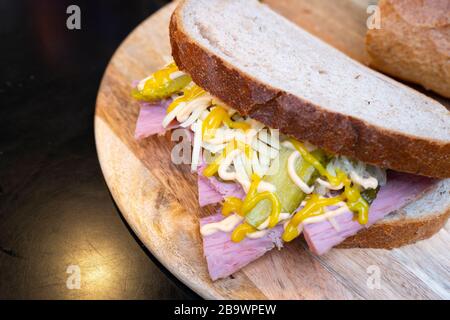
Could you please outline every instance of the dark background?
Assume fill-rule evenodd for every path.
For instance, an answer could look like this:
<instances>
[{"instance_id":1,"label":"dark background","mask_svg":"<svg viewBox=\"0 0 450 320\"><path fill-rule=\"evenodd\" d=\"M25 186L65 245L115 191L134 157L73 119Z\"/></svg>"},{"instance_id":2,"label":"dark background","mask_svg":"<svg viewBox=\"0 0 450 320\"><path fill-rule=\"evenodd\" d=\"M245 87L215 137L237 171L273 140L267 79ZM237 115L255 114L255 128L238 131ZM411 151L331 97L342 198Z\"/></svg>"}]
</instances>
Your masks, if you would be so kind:
<instances>
[{"instance_id":1,"label":"dark background","mask_svg":"<svg viewBox=\"0 0 450 320\"><path fill-rule=\"evenodd\" d=\"M0 0L0 37L1 41L0 64L0 298L19 299L143 299L198 298L160 266L128 228L114 204L104 181L97 158L93 133L93 119L97 90L106 65L119 44L138 24L167 2L162 0L100 0L96 1L58 0ZM73 3L81 8L81 30L67 30L66 25L66 8ZM81 289L69 290L66 285L69 265L78 265L81 271Z\"/></svg>"}]
</instances>

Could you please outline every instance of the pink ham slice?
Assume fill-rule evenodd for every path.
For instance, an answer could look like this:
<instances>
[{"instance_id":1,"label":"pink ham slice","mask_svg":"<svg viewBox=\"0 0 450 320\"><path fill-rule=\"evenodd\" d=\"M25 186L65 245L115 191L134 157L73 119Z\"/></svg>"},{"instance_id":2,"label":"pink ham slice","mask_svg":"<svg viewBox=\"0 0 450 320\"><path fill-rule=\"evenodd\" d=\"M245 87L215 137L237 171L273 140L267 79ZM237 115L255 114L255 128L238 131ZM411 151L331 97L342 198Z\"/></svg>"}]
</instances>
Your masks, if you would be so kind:
<instances>
[{"instance_id":1,"label":"pink ham slice","mask_svg":"<svg viewBox=\"0 0 450 320\"><path fill-rule=\"evenodd\" d=\"M354 214L349 212L335 218L339 226L339 232L327 221L304 225L304 234L310 249L317 254L323 254L335 246L362 229L371 225L388 214L403 207L411 201L415 199L434 184L436 180L418 176L393 172L389 173L387 185L381 188L376 199L372 204L369 215L369 223L366 227L353 220ZM237 271L266 253L276 246L281 247L282 243L281 237L283 230L282 226L277 226L264 237L259 239L246 239L239 243L233 243L230 239L230 233L219 232L203 237L203 247L210 275L213 280L226 277ZM219 214L201 219L200 226L210 223L220 221L224 217Z\"/></svg>"},{"instance_id":2,"label":"pink ham slice","mask_svg":"<svg viewBox=\"0 0 450 320\"><path fill-rule=\"evenodd\" d=\"M390 172L388 178L388 183L380 189L377 197L371 205L369 213L369 223L363 226L353 219L355 215L351 212L347 212L335 218L338 226L338 230L328 221L318 222L320 223L305 224L303 232L306 240L311 251L319 255L323 254L349 237L355 234L361 230L370 226L390 213L403 207L415 199L426 190L434 184L436 180L424 177L394 172Z\"/></svg>"},{"instance_id":3,"label":"pink ham slice","mask_svg":"<svg viewBox=\"0 0 450 320\"><path fill-rule=\"evenodd\" d=\"M264 255L268 251L272 250L275 246L282 247L281 236L283 230L283 226L277 226L269 231L264 237L256 239L246 239L238 243L231 242L231 233L217 232L203 238L203 248L207 263L209 273L213 281L222 278L226 277L234 273L253 261ZM210 223L217 222L223 219L222 214L218 214L201 219L200 224L202 226Z\"/></svg>"},{"instance_id":4,"label":"pink ham slice","mask_svg":"<svg viewBox=\"0 0 450 320\"><path fill-rule=\"evenodd\" d=\"M236 183L230 182L223 182L219 180L215 177L208 178L203 176L203 171L206 166L203 162L199 167L197 172L198 174L198 183L199 199L199 203L201 207L212 204L218 203L222 201L225 197L237 197L241 199L245 198L245 193L240 185Z\"/></svg>"},{"instance_id":5,"label":"pink ham slice","mask_svg":"<svg viewBox=\"0 0 450 320\"><path fill-rule=\"evenodd\" d=\"M166 128L162 127L162 121L166 115L166 111L168 106L172 100L168 98L167 100L163 100L156 103L142 103L136 125L135 134L135 138L139 140L149 137L156 134L164 134L168 130L173 128L173 126Z\"/></svg>"},{"instance_id":6,"label":"pink ham slice","mask_svg":"<svg viewBox=\"0 0 450 320\"><path fill-rule=\"evenodd\" d=\"M209 205L218 203L222 201L224 196L220 193L214 188L211 185L207 178L199 174L198 177L198 185L199 205L202 207Z\"/></svg>"}]
</instances>

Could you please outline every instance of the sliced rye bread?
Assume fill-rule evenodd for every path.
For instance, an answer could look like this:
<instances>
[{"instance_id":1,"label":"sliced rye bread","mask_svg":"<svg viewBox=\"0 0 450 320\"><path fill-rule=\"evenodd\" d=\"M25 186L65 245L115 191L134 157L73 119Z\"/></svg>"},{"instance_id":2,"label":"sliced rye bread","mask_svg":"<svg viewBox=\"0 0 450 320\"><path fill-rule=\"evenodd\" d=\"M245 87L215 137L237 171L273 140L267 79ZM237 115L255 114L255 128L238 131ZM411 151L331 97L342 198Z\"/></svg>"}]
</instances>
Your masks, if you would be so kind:
<instances>
[{"instance_id":1,"label":"sliced rye bread","mask_svg":"<svg viewBox=\"0 0 450 320\"><path fill-rule=\"evenodd\" d=\"M181 2L172 17L170 25L170 36L173 57L181 69L189 73L196 83L240 112L296 138L308 141L331 152L348 156L371 164L404 172L442 178L450 177L450 112L439 103L357 62L301 29L256 0L186 0Z\"/></svg>"}]
</instances>

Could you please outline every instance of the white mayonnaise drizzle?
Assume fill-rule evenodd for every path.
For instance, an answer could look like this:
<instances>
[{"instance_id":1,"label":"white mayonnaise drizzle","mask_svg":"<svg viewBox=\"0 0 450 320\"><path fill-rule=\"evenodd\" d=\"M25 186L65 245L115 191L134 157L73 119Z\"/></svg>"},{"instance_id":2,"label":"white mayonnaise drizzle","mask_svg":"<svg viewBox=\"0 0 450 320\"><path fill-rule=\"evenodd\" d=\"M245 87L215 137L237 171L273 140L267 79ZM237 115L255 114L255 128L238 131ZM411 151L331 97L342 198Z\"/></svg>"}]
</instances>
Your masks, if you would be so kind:
<instances>
[{"instance_id":1,"label":"white mayonnaise drizzle","mask_svg":"<svg viewBox=\"0 0 450 320\"><path fill-rule=\"evenodd\" d=\"M234 230L243 220L244 218L236 214L233 214L218 222L211 223L204 225L200 228L200 231L203 236L208 236L220 231L223 232L230 232Z\"/></svg>"},{"instance_id":2,"label":"white mayonnaise drizzle","mask_svg":"<svg viewBox=\"0 0 450 320\"><path fill-rule=\"evenodd\" d=\"M367 178L364 178L359 175L354 171L351 171L350 174L350 179L355 183L360 185L365 189L376 189L378 186L378 180L375 178L371 176Z\"/></svg>"},{"instance_id":3,"label":"white mayonnaise drizzle","mask_svg":"<svg viewBox=\"0 0 450 320\"><path fill-rule=\"evenodd\" d=\"M317 216L307 218L301 223L306 224L308 224L322 222L331 218L333 218L342 214L350 210L348 209L347 205L343 202L341 202L336 205L340 206L339 208L329 211Z\"/></svg>"},{"instance_id":4,"label":"white mayonnaise drizzle","mask_svg":"<svg viewBox=\"0 0 450 320\"><path fill-rule=\"evenodd\" d=\"M145 86L145 84L151 77L152 79L152 75L143 79L138 83L137 88L139 91L143 91Z\"/></svg>"},{"instance_id":5,"label":"white mayonnaise drizzle","mask_svg":"<svg viewBox=\"0 0 450 320\"><path fill-rule=\"evenodd\" d=\"M313 217L308 218L303 221L298 225L299 234L303 231L304 225L309 224L322 222L326 220L328 220L333 227L334 228L338 231L340 231L340 227L336 220L334 218L340 215L350 210L349 209L345 202L339 202L334 206L338 206L338 208L326 212L320 215ZM284 226L285 230L287 226L290 221L290 219L289 219L285 221ZM302 202L302 206L304 206L306 202Z\"/></svg>"},{"instance_id":6,"label":"white mayonnaise drizzle","mask_svg":"<svg viewBox=\"0 0 450 320\"><path fill-rule=\"evenodd\" d=\"M288 161L288 172L291 179L305 194L311 194L314 190L314 186L309 187L298 175L296 172L295 162L300 158L300 153L297 151L295 151L289 156Z\"/></svg>"},{"instance_id":7,"label":"white mayonnaise drizzle","mask_svg":"<svg viewBox=\"0 0 450 320\"><path fill-rule=\"evenodd\" d=\"M234 214L218 222L207 224L201 227L200 231L203 236L208 236L220 231L223 232L230 232L234 230L244 219L244 218L236 214ZM257 231L247 234L247 238L254 239L258 239L263 237L270 231L267 229L269 222L269 217L257 228ZM284 222L292 217L292 215L288 213L281 213L280 216L279 224ZM263 229L263 224L265 226Z\"/></svg>"},{"instance_id":8,"label":"white mayonnaise drizzle","mask_svg":"<svg viewBox=\"0 0 450 320\"><path fill-rule=\"evenodd\" d=\"M183 76L187 74L181 71L174 71L176 72L172 72L169 76L170 79L173 80L174 80Z\"/></svg>"},{"instance_id":9,"label":"white mayonnaise drizzle","mask_svg":"<svg viewBox=\"0 0 450 320\"><path fill-rule=\"evenodd\" d=\"M334 186L330 183L320 178L319 177L316 181L321 185L331 190L339 190L343 188L345 184L341 183L337 186Z\"/></svg>"},{"instance_id":10,"label":"white mayonnaise drizzle","mask_svg":"<svg viewBox=\"0 0 450 320\"><path fill-rule=\"evenodd\" d=\"M283 222L291 218L293 214L287 213L280 213L279 219L278 223ZM270 217L269 219L269 216L266 220L257 227L258 230L264 230L268 228L269 224Z\"/></svg>"},{"instance_id":11,"label":"white mayonnaise drizzle","mask_svg":"<svg viewBox=\"0 0 450 320\"><path fill-rule=\"evenodd\" d=\"M269 231L269 230L265 229L267 230L261 230L250 233L246 235L247 238L254 239L258 239L263 237L266 236Z\"/></svg>"},{"instance_id":12,"label":"white mayonnaise drizzle","mask_svg":"<svg viewBox=\"0 0 450 320\"><path fill-rule=\"evenodd\" d=\"M361 162L357 161L352 161L346 157L340 156L332 160L327 166L327 170L335 175L337 169L344 171L349 177L353 183L360 186L364 189L376 189L380 183L377 178L377 176L374 176L373 172L380 172L379 177L383 182L383 173L382 169L372 167Z\"/></svg>"}]
</instances>

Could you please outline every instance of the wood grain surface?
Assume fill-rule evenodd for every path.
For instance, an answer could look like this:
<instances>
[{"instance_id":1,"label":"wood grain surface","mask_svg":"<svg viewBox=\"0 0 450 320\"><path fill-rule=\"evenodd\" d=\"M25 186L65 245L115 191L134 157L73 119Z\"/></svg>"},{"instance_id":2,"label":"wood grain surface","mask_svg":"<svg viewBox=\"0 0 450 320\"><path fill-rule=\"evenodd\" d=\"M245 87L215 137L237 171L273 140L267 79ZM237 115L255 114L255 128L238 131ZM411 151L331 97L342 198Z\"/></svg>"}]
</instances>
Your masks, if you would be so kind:
<instances>
[{"instance_id":1,"label":"wood grain surface","mask_svg":"<svg viewBox=\"0 0 450 320\"><path fill-rule=\"evenodd\" d=\"M170 155L173 144L169 133L164 136L154 137L138 142L133 137L139 106L130 96L131 82L144 77L162 65L170 54L168 31L169 17L176 4L170 4L149 18L130 34L114 55L105 73L98 95L95 120L95 134L99 160L109 188L122 213L134 231L154 255L178 278L203 297L213 299L450 299L449 224L431 239L391 251L358 249L333 250L327 255L318 257L308 251L304 242L300 240L288 245L282 250L274 250L229 278L213 282L209 278L203 254L198 222L199 217L211 214L215 208L199 208L197 198L197 186L196 177L185 164L180 166L172 164ZM367 3L347 0L335 1L322 0L318 1L273 1L266 1L283 14L354 58L364 61L363 41L366 15L365 10ZM371 280L375 272L380 276L379 286L373 286ZM330 11L335 14L331 20L327 18ZM296 10L289 10L289 5L293 5Z\"/></svg>"}]
</instances>

